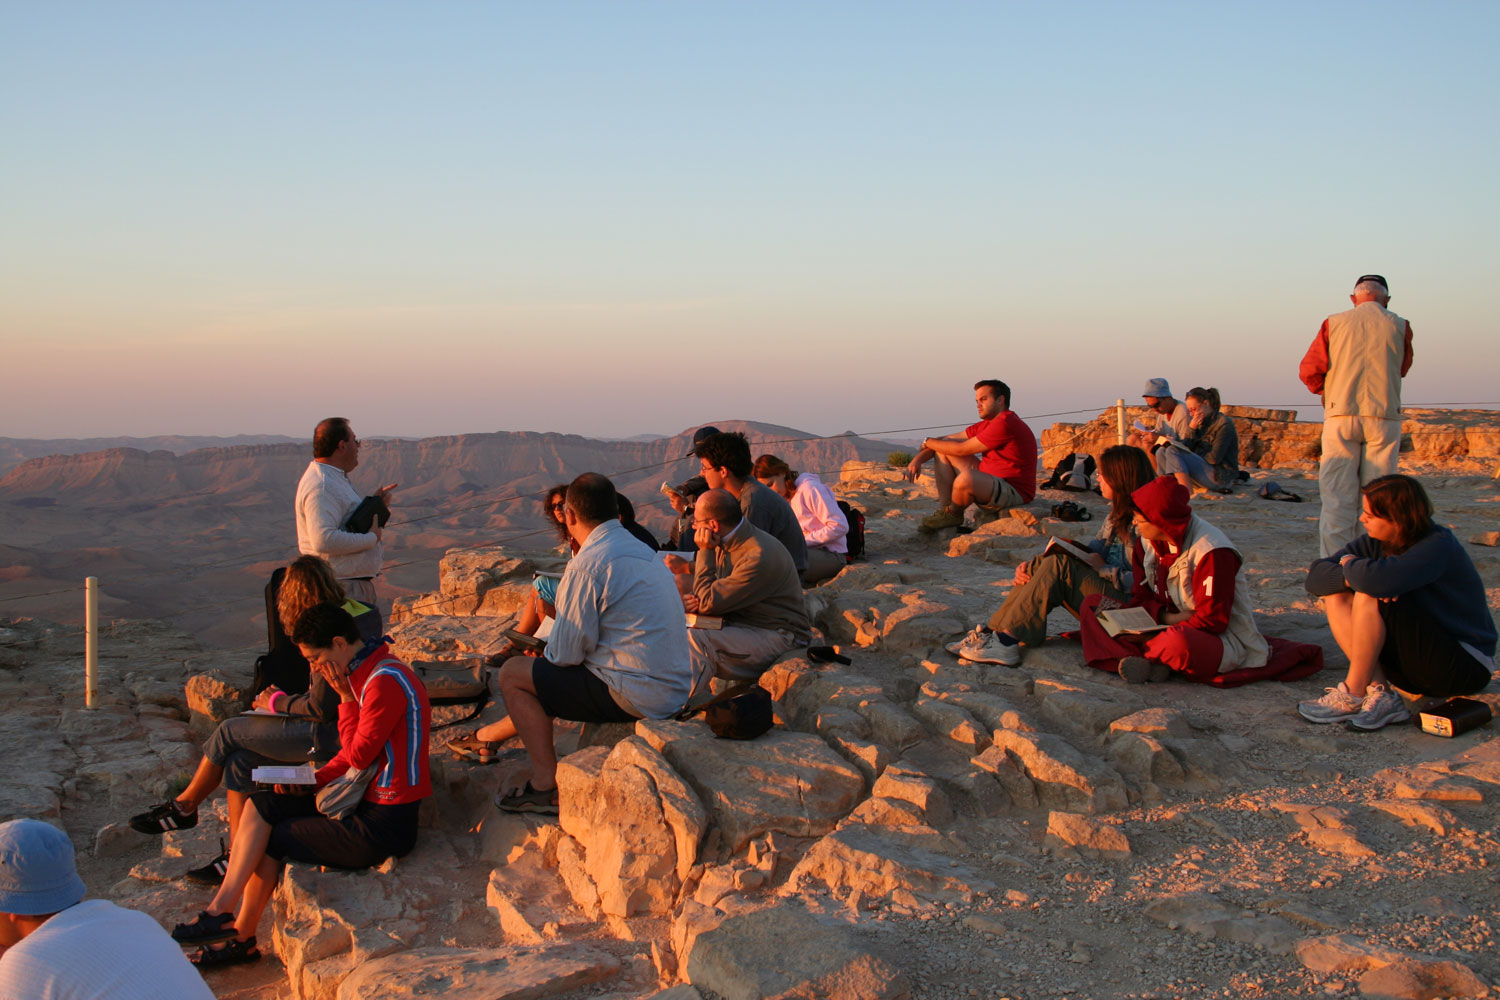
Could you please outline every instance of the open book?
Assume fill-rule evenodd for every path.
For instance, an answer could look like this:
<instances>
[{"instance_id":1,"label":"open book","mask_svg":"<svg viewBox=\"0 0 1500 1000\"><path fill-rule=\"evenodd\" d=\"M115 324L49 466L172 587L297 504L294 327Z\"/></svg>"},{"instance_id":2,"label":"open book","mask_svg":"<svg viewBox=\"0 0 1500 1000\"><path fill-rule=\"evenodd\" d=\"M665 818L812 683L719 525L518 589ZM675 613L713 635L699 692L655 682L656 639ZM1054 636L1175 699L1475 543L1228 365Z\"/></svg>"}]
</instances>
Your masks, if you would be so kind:
<instances>
[{"instance_id":1,"label":"open book","mask_svg":"<svg viewBox=\"0 0 1500 1000\"><path fill-rule=\"evenodd\" d=\"M1123 634L1142 634L1171 627L1166 624L1157 623L1146 609L1141 607L1125 607L1097 611L1097 618L1108 634L1113 637Z\"/></svg>"},{"instance_id":2,"label":"open book","mask_svg":"<svg viewBox=\"0 0 1500 1000\"><path fill-rule=\"evenodd\" d=\"M1184 443L1173 428L1166 424L1156 427L1149 426L1137 419L1133 424L1134 428L1149 436L1154 436L1154 445L1170 445L1185 451L1191 451L1188 445Z\"/></svg>"},{"instance_id":3,"label":"open book","mask_svg":"<svg viewBox=\"0 0 1500 1000\"><path fill-rule=\"evenodd\" d=\"M252 781L263 784L304 785L315 785L315 774L313 766L308 762L297 766L279 765L269 765L253 768L251 772Z\"/></svg>"},{"instance_id":4,"label":"open book","mask_svg":"<svg viewBox=\"0 0 1500 1000\"><path fill-rule=\"evenodd\" d=\"M1042 554L1046 555L1052 552L1057 551L1089 563L1092 552L1086 548L1071 540L1055 536L1050 536Z\"/></svg>"}]
</instances>

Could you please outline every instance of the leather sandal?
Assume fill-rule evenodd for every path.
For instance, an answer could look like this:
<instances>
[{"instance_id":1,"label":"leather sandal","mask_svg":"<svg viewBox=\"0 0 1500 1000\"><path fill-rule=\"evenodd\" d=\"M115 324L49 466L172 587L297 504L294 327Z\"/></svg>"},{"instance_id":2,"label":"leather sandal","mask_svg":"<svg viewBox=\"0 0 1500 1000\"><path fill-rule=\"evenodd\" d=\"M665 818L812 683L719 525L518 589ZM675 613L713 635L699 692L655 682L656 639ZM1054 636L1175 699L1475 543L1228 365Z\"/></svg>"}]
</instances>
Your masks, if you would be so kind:
<instances>
[{"instance_id":1,"label":"leather sandal","mask_svg":"<svg viewBox=\"0 0 1500 1000\"><path fill-rule=\"evenodd\" d=\"M234 926L234 917L233 913L215 914L202 911L190 922L177 924L171 933L173 939L184 944L206 944L229 940L236 937L238 933Z\"/></svg>"},{"instance_id":2,"label":"leather sandal","mask_svg":"<svg viewBox=\"0 0 1500 1000\"><path fill-rule=\"evenodd\" d=\"M262 956L258 949L256 940L254 936L244 940L233 938L217 947L205 946L200 948L188 958L197 969L202 969L241 964L258 961Z\"/></svg>"}]
</instances>

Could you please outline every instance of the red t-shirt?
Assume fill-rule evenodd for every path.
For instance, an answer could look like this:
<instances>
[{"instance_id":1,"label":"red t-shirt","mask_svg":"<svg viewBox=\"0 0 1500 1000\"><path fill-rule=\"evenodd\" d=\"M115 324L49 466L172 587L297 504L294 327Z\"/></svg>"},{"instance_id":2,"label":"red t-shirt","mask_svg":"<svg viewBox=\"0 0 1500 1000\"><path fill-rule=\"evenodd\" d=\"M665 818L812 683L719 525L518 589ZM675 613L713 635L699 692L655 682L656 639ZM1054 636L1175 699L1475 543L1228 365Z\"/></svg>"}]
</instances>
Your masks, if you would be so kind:
<instances>
[{"instance_id":1,"label":"red t-shirt","mask_svg":"<svg viewBox=\"0 0 1500 1000\"><path fill-rule=\"evenodd\" d=\"M1030 429L1014 411L1006 410L994 418L973 424L966 429L966 437L979 439L986 449L978 465L979 470L1009 483L1019 492L1025 502L1029 502L1035 497L1036 489L1038 447L1035 436Z\"/></svg>"}]
</instances>

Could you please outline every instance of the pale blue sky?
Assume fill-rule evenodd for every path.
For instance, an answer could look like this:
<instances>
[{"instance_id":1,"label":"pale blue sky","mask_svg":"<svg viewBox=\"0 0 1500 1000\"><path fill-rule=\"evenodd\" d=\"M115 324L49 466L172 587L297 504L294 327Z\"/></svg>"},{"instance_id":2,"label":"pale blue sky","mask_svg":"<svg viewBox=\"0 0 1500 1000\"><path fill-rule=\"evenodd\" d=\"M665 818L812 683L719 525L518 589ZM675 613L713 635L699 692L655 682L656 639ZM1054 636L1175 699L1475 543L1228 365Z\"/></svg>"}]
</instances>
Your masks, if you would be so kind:
<instances>
[{"instance_id":1,"label":"pale blue sky","mask_svg":"<svg viewBox=\"0 0 1500 1000\"><path fill-rule=\"evenodd\" d=\"M980 4L28 3L0 4L0 293L7 360L0 435L37 437L172 433L307 433L321 415L345 413L366 437L529 429L606 435L672 431L718 418L760 419L826 433L969 421L974 379L1005 378L1023 415L1136 399L1146 376L1220 387L1229 403L1310 403L1295 368L1323 315L1341 309L1358 273L1382 271L1418 339L1407 402L1458 403L1498 399L1491 290L1497 270L1497 4Z\"/></svg>"}]
</instances>

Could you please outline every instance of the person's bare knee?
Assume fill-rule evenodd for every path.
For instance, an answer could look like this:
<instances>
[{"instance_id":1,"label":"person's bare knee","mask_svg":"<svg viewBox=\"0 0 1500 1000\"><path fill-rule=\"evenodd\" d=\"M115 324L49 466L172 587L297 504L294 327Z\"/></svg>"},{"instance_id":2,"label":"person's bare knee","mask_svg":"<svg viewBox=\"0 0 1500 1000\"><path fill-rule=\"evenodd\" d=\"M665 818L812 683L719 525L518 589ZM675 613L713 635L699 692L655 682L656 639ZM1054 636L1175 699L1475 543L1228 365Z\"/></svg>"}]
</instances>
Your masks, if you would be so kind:
<instances>
[{"instance_id":1,"label":"person's bare knee","mask_svg":"<svg viewBox=\"0 0 1500 1000\"><path fill-rule=\"evenodd\" d=\"M525 656L513 656L505 661L498 672L497 682L503 698L509 699L510 695L518 691L535 695L535 691L532 674L533 658Z\"/></svg>"}]
</instances>

